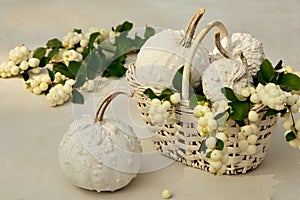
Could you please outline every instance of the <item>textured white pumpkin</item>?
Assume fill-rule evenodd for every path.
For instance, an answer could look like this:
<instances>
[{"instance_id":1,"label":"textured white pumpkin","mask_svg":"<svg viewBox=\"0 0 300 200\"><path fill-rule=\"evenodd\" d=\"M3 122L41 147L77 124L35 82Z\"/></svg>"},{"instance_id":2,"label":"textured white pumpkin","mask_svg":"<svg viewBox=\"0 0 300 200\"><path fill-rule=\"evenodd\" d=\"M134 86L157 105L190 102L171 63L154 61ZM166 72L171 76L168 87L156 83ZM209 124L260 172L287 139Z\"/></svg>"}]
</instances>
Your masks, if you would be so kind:
<instances>
[{"instance_id":1,"label":"textured white pumpkin","mask_svg":"<svg viewBox=\"0 0 300 200\"><path fill-rule=\"evenodd\" d=\"M240 93L242 89L248 85L247 73L247 69L245 65L241 61L223 58L224 59L217 60L210 64L208 68L204 71L202 79L202 85L205 96L209 99L213 101L221 100L226 98L221 91L222 87L227 87L232 88L235 92Z\"/></svg>"},{"instance_id":2,"label":"textured white pumpkin","mask_svg":"<svg viewBox=\"0 0 300 200\"><path fill-rule=\"evenodd\" d=\"M171 30L167 29L169 30L164 30L151 37L143 46L137 56L136 65L136 74L137 80L143 83L157 83L163 85L167 87L172 87L172 80L178 69L183 66L189 53L189 48L180 45L180 42L184 36L184 31L179 31ZM192 64L191 72L192 74L192 86L195 88L199 87L201 81L201 77L200 75L206 67L210 64L209 60L209 56L207 50L200 44L195 54Z\"/></svg>"},{"instance_id":3,"label":"textured white pumpkin","mask_svg":"<svg viewBox=\"0 0 300 200\"><path fill-rule=\"evenodd\" d=\"M139 154L142 150L139 142L136 138L131 127L119 121L107 120L94 123L94 119L85 117L72 123L60 142L59 149L59 163L62 170L65 175L74 185L90 190L96 190L97 192L106 191L114 191L127 185L136 175L140 168L140 156Z\"/></svg>"},{"instance_id":4,"label":"textured white pumpkin","mask_svg":"<svg viewBox=\"0 0 300 200\"><path fill-rule=\"evenodd\" d=\"M150 83L155 83L171 88L172 86L172 80L178 69L179 69L183 66L190 51L190 46L198 22L204 13L204 9L199 9L197 13L195 14L188 27L186 33L182 30L175 30L167 29L160 32L149 38L141 48L136 60L136 76L138 81L145 84ZM199 45L191 64L192 66L191 72L192 80L192 87L200 87L201 81L200 73L210 64L208 52L202 45Z\"/></svg>"},{"instance_id":5,"label":"textured white pumpkin","mask_svg":"<svg viewBox=\"0 0 300 200\"><path fill-rule=\"evenodd\" d=\"M263 61L265 59L265 55L263 49L263 44L257 39L246 33L233 33L230 37L226 37L221 40L221 43L224 48L227 52L231 53L230 57L236 59L240 59L240 57L239 52L243 52L243 54L247 60L249 77L251 76L255 76L259 70L260 69L260 65ZM218 60L222 56L217 48L213 49L213 53Z\"/></svg>"}]
</instances>

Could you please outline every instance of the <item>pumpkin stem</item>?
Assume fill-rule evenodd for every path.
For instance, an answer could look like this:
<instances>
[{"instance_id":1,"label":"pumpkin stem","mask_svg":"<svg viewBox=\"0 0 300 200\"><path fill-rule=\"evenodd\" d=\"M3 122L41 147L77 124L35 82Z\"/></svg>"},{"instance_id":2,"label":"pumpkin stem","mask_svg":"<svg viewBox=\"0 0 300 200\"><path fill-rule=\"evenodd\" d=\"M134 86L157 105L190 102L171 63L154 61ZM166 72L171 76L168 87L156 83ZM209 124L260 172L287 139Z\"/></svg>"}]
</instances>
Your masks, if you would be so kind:
<instances>
[{"instance_id":1,"label":"pumpkin stem","mask_svg":"<svg viewBox=\"0 0 300 200\"><path fill-rule=\"evenodd\" d=\"M220 34L220 30L217 30L214 32L215 36L215 44L220 53L226 58L230 58L230 57L227 52L224 48L221 43Z\"/></svg>"},{"instance_id":2,"label":"pumpkin stem","mask_svg":"<svg viewBox=\"0 0 300 200\"><path fill-rule=\"evenodd\" d=\"M242 51L238 51L240 52L238 53L243 64L244 65L248 68L249 66L247 62L247 60L245 56L244 56Z\"/></svg>"},{"instance_id":3,"label":"pumpkin stem","mask_svg":"<svg viewBox=\"0 0 300 200\"><path fill-rule=\"evenodd\" d=\"M95 123L99 121L99 122L103 122L104 115L107 108L111 101L117 96L121 94L123 94L129 97L132 97L133 93L128 91L129 90L122 89L118 88L120 89L117 89L108 94L99 104L96 114L95 121L94 121Z\"/></svg>"},{"instance_id":4,"label":"pumpkin stem","mask_svg":"<svg viewBox=\"0 0 300 200\"><path fill-rule=\"evenodd\" d=\"M203 8L199 8L196 13L192 18L185 32L185 34L184 38L180 41L180 45L187 48L190 47L192 39L193 39L196 28L200 20L204 14L205 13L205 9Z\"/></svg>"},{"instance_id":5,"label":"pumpkin stem","mask_svg":"<svg viewBox=\"0 0 300 200\"><path fill-rule=\"evenodd\" d=\"M189 55L188 55L184 65L183 75L182 84L182 94L183 100L188 100L189 96L189 80L191 65L194 55L198 47L198 46L210 30L214 27L218 27L219 28L223 36L224 37L228 37L228 32L224 24L218 21L211 21L200 31L195 40L191 45Z\"/></svg>"}]
</instances>

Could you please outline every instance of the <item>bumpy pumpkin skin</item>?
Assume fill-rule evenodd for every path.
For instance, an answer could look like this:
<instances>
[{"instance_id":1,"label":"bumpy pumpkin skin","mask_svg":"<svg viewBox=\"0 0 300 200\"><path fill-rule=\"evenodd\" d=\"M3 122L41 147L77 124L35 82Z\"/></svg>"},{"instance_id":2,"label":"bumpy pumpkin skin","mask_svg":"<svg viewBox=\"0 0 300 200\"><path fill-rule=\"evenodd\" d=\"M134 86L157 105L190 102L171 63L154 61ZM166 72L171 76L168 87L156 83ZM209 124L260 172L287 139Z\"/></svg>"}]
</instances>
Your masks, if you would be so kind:
<instances>
[{"instance_id":1,"label":"bumpy pumpkin skin","mask_svg":"<svg viewBox=\"0 0 300 200\"><path fill-rule=\"evenodd\" d=\"M259 70L260 69L260 65L263 61L265 58L265 56L263 48L263 44L257 39L246 33L234 33L228 38L226 37L221 40L221 43L225 50L230 54L232 58L239 60L240 58L240 52L242 52L246 59L249 67L248 70L249 77L255 76ZM214 59L218 59L221 57L223 57L220 53L216 47L213 51Z\"/></svg>"},{"instance_id":2,"label":"bumpy pumpkin skin","mask_svg":"<svg viewBox=\"0 0 300 200\"><path fill-rule=\"evenodd\" d=\"M247 68L243 65L241 61L234 60L230 59L225 59L225 58L213 62L208 68L204 71L202 79L203 92L207 98L213 101L223 100L227 98L224 95L221 91L222 87L227 87L232 88L235 92L240 93L244 87L248 86L249 81L245 75L247 75Z\"/></svg>"},{"instance_id":3,"label":"bumpy pumpkin skin","mask_svg":"<svg viewBox=\"0 0 300 200\"><path fill-rule=\"evenodd\" d=\"M138 173L140 166L140 156L139 154L142 150L140 143L134 135L132 129L123 123L110 120L106 120L101 124L98 122L94 124L93 118L82 118L72 123L60 142L58 151L59 153L59 164L65 176L76 186L90 190L96 190L97 192L106 191L114 191L127 185Z\"/></svg>"},{"instance_id":4,"label":"bumpy pumpkin skin","mask_svg":"<svg viewBox=\"0 0 300 200\"><path fill-rule=\"evenodd\" d=\"M166 87L172 87L172 80L178 69L183 66L190 51L190 49L186 47L181 46L180 42L184 36L184 32L167 29L160 32L150 38L142 47L140 51L137 56L136 65L136 76L138 81L145 84L149 83L153 83L165 86ZM201 77L200 75L206 68L210 63L209 58L208 51L200 44L195 54L192 64L192 71L191 69L192 77L192 86L197 89L201 84Z\"/></svg>"}]
</instances>

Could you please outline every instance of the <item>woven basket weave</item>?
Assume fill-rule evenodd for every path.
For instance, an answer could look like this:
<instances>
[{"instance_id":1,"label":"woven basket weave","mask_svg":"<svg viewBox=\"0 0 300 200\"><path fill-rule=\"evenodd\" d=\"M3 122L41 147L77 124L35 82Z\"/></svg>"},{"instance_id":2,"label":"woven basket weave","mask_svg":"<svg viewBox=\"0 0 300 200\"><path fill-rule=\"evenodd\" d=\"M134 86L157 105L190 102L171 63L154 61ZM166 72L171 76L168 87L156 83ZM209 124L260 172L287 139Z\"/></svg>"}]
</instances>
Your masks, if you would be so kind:
<instances>
[{"instance_id":1,"label":"woven basket weave","mask_svg":"<svg viewBox=\"0 0 300 200\"><path fill-rule=\"evenodd\" d=\"M158 126L152 123L149 117L149 111L151 99L143 93L147 88L151 88L156 93L158 94L165 88L158 86L143 85L136 80L135 69L135 64L130 64L126 74L126 81L133 90L133 99L137 102L142 118L146 123L148 128L152 132L153 136L152 139L157 149L164 155L180 162L186 165L208 171L209 169L209 165L199 151L201 144L206 138L202 137L197 131L197 120L193 115L193 110L189 108L188 101L181 101L179 106L169 111L170 117L165 122L164 126ZM250 155L240 149L238 145L238 132L240 131L240 127L232 120L228 120L228 140L226 143L227 150L229 158L227 165L226 174L238 174L245 173L258 167L264 158L268 149L270 144L271 134L277 121L277 116L272 116L262 119L265 112L259 112L260 118L256 123L259 128L258 139L256 144L257 148L257 153Z\"/></svg>"}]
</instances>

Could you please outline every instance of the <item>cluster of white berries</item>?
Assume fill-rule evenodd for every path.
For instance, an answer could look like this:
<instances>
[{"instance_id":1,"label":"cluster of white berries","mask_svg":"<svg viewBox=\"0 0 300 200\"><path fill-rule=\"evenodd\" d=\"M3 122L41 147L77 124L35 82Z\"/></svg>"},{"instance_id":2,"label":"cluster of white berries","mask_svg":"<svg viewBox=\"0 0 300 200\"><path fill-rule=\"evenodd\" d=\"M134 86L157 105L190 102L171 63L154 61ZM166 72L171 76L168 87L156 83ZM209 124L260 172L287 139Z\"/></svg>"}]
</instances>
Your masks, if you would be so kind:
<instances>
[{"instance_id":1,"label":"cluster of white berries","mask_svg":"<svg viewBox=\"0 0 300 200\"><path fill-rule=\"evenodd\" d=\"M92 80L88 80L84 83L85 84L78 89L89 92L93 91L95 88L94 81Z\"/></svg>"},{"instance_id":2,"label":"cluster of white berries","mask_svg":"<svg viewBox=\"0 0 300 200\"><path fill-rule=\"evenodd\" d=\"M238 145L241 150L247 152L247 154L252 155L256 153L257 149L256 145L258 138L257 134L259 131L259 129L257 125L253 123L249 124L251 125L246 125L241 127L240 131L238 134L238 141L239 139Z\"/></svg>"},{"instance_id":3,"label":"cluster of white berries","mask_svg":"<svg viewBox=\"0 0 300 200\"><path fill-rule=\"evenodd\" d=\"M102 29L95 27L91 27L88 32L87 31L86 37L89 38L91 34L96 33L94 32L98 32L101 34L96 38L96 42L98 40L102 40L108 38L109 36L110 31L109 30L105 28L100 28Z\"/></svg>"},{"instance_id":4,"label":"cluster of white berries","mask_svg":"<svg viewBox=\"0 0 300 200\"><path fill-rule=\"evenodd\" d=\"M205 143L208 149L207 148L207 152L210 152L210 157L208 158L209 168L209 172L217 175L221 175L225 173L226 169L226 166L229 158L226 152L226 148L223 148L223 150L218 150L216 149L217 139L220 139L216 137L208 137L205 141ZM222 137L224 137L224 134L227 139L227 137L225 133L224 132Z\"/></svg>"},{"instance_id":5,"label":"cluster of white berries","mask_svg":"<svg viewBox=\"0 0 300 200\"><path fill-rule=\"evenodd\" d=\"M169 113L168 110L171 109L172 104L175 105L179 103L180 101L180 94L178 93L173 93L175 94L170 95L170 101L166 100L164 100L162 101L156 98L152 99L150 103L149 116L150 119L152 123L162 126L164 124L166 119L169 117Z\"/></svg>"},{"instance_id":6,"label":"cluster of white berries","mask_svg":"<svg viewBox=\"0 0 300 200\"><path fill-rule=\"evenodd\" d=\"M52 84L50 76L47 74L43 75L37 76L30 80L29 80L26 82L27 88L28 89L33 93L37 95L38 95L47 90L49 86L50 85Z\"/></svg>"},{"instance_id":7,"label":"cluster of white berries","mask_svg":"<svg viewBox=\"0 0 300 200\"><path fill-rule=\"evenodd\" d=\"M39 59L35 58L30 58L30 51L27 47L23 45L24 46L16 46L14 49L10 50L8 57L8 61L6 62L2 62L0 65L0 77L3 78L7 78L18 75L24 71L31 67L32 68L31 72L35 74L36 74L40 73L40 69L38 67L40 62Z\"/></svg>"},{"instance_id":8,"label":"cluster of white berries","mask_svg":"<svg viewBox=\"0 0 300 200\"><path fill-rule=\"evenodd\" d=\"M62 72L56 72L54 75L54 81L52 82L57 83L58 83L62 81L65 81L66 80L66 76L62 74L60 73Z\"/></svg>"},{"instance_id":9,"label":"cluster of white berries","mask_svg":"<svg viewBox=\"0 0 300 200\"><path fill-rule=\"evenodd\" d=\"M71 50L67 50L63 51L62 55L62 59L67 66L68 66L70 61L75 61L79 62L82 61L83 57L82 54L72 49Z\"/></svg>"},{"instance_id":10,"label":"cluster of white berries","mask_svg":"<svg viewBox=\"0 0 300 200\"><path fill-rule=\"evenodd\" d=\"M300 96L296 94L294 94L290 96L287 96L286 104L288 105L291 112L293 113L297 113L299 112L300 104Z\"/></svg>"},{"instance_id":11,"label":"cluster of white berries","mask_svg":"<svg viewBox=\"0 0 300 200\"><path fill-rule=\"evenodd\" d=\"M201 105L197 105L194 109L194 116L198 118L198 123L197 130L199 134L203 137L205 137L208 135L212 135L213 133L218 127L217 121L214 118L214 114L209 106L207 102L206 102Z\"/></svg>"},{"instance_id":12,"label":"cluster of white berries","mask_svg":"<svg viewBox=\"0 0 300 200\"><path fill-rule=\"evenodd\" d=\"M296 138L290 141L289 140L289 145L294 148L299 148L300 150L300 119L297 119L294 123L292 117L291 118L291 113L288 112L283 115L284 120L283 122L283 126L286 131L285 134L290 133L293 128L295 132L296 130L295 136L296 134Z\"/></svg>"},{"instance_id":13,"label":"cluster of white berries","mask_svg":"<svg viewBox=\"0 0 300 200\"><path fill-rule=\"evenodd\" d=\"M16 64L12 61L7 61L9 62L4 62L0 64L0 77L5 78L9 78L9 77L18 75L20 70L19 71L19 67L15 65Z\"/></svg>"},{"instance_id":14,"label":"cluster of white berries","mask_svg":"<svg viewBox=\"0 0 300 200\"><path fill-rule=\"evenodd\" d=\"M70 79L66 81L64 85L62 84L58 84L51 88L46 96L48 102L50 106L54 107L63 104L70 99L72 91L72 86L73 86L75 82L73 79Z\"/></svg>"},{"instance_id":15,"label":"cluster of white berries","mask_svg":"<svg viewBox=\"0 0 300 200\"><path fill-rule=\"evenodd\" d=\"M272 109L277 110L283 110L285 107L286 100L286 96L280 86L273 83L269 83L265 85L265 86L259 83L256 89L252 88L253 87L248 88L244 88L242 91L242 95L246 97L250 96L250 101L253 103L257 104L261 103L266 106L267 106Z\"/></svg>"},{"instance_id":16,"label":"cluster of white berries","mask_svg":"<svg viewBox=\"0 0 300 200\"><path fill-rule=\"evenodd\" d=\"M159 99L155 98L151 100L149 112L149 116L151 120L154 124L161 125L163 125L165 121L169 116L168 110L171 108L171 103L168 101L161 102Z\"/></svg>"},{"instance_id":17,"label":"cluster of white berries","mask_svg":"<svg viewBox=\"0 0 300 200\"><path fill-rule=\"evenodd\" d=\"M79 45L81 46L76 48L78 48L79 52L84 52L80 50L80 48L84 48L88 46L89 40L84 34L75 32L76 31L71 31L73 32L66 33L68 34L64 36L62 42L62 46L66 48L66 49L70 49L74 48L77 44L81 44Z\"/></svg>"},{"instance_id":18,"label":"cluster of white berries","mask_svg":"<svg viewBox=\"0 0 300 200\"><path fill-rule=\"evenodd\" d=\"M16 46L14 49L10 50L8 57L9 61L11 61L15 63L16 65L20 63L25 60L28 60L30 55L30 51L29 50L26 46L22 45L23 46Z\"/></svg>"}]
</instances>

